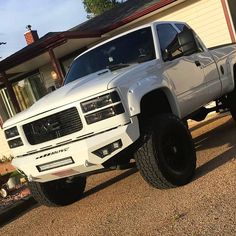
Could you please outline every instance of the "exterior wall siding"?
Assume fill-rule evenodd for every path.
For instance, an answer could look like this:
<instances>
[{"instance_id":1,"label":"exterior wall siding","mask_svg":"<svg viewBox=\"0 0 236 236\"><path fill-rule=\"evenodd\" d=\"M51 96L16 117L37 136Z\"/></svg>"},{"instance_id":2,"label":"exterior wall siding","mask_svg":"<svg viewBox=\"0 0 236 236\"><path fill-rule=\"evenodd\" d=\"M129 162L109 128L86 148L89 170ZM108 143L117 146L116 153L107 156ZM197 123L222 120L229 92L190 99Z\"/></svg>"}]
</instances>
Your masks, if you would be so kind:
<instances>
[{"instance_id":1,"label":"exterior wall siding","mask_svg":"<svg viewBox=\"0 0 236 236\"><path fill-rule=\"evenodd\" d=\"M199 35L207 47L217 46L218 45L227 43L231 43L231 40L227 24L223 10L222 5L220 0L203 0L199 1L186 1L189 2L193 2L192 4L188 5L185 3L175 7L179 8L183 5L187 5L181 9L177 9L173 12L167 15L164 15L159 18L159 20L171 20L184 21L188 23Z\"/></svg>"},{"instance_id":2,"label":"exterior wall siding","mask_svg":"<svg viewBox=\"0 0 236 236\"><path fill-rule=\"evenodd\" d=\"M156 20L163 21L180 21L187 22L197 33L201 38L207 47L211 47L232 42L230 36L221 1L222 0L188 0L164 11L151 16L151 17L145 19L134 24L130 24L129 27L130 29L143 24L151 22Z\"/></svg>"}]
</instances>

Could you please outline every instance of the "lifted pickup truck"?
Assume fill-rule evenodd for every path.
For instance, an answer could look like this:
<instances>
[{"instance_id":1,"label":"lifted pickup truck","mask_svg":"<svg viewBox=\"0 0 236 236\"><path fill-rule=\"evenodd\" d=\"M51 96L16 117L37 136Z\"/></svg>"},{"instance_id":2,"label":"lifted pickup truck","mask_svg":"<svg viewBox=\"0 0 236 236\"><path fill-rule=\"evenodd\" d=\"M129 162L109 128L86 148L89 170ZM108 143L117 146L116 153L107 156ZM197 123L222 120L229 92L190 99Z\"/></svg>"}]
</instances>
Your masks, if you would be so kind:
<instances>
[{"instance_id":1,"label":"lifted pickup truck","mask_svg":"<svg viewBox=\"0 0 236 236\"><path fill-rule=\"evenodd\" d=\"M194 174L196 166L196 157L194 145L186 124L186 119L203 120L209 111L203 107L211 101L216 101L215 110L228 109L236 120L236 91L235 87L236 69L236 46L232 44L208 50L197 35L187 24L180 22L154 22L115 37L95 46L78 56L73 62L62 87L38 101L31 107L5 122L4 127L6 139L15 156L13 164L19 171L27 177L31 191L35 199L44 205L53 206L61 206L69 204L79 199L84 191L86 183L86 177L93 174L118 168L128 168L135 162L144 179L151 185L157 188L168 188L183 185L189 182Z\"/></svg>"}]
</instances>

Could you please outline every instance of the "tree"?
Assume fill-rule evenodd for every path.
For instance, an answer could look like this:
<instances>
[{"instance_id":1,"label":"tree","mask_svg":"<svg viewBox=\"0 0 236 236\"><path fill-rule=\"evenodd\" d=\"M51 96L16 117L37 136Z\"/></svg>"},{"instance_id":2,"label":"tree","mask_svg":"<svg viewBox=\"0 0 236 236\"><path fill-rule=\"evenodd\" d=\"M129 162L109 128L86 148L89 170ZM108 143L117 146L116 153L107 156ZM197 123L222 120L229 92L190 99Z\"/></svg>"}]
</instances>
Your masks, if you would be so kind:
<instances>
[{"instance_id":1,"label":"tree","mask_svg":"<svg viewBox=\"0 0 236 236\"><path fill-rule=\"evenodd\" d=\"M99 15L108 10L109 10L114 7L124 2L126 0L119 0L121 1L115 0L83 0L84 7L87 13L87 17L90 18L91 18L95 16Z\"/></svg>"}]
</instances>

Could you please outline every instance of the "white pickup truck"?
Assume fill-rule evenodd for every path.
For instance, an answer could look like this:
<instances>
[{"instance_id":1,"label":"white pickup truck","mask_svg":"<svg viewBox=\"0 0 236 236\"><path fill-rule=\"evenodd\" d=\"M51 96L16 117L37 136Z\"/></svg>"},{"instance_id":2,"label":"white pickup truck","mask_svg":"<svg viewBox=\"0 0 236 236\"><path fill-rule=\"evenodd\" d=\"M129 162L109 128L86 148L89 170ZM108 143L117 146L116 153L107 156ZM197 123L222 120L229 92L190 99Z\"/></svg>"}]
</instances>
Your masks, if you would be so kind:
<instances>
[{"instance_id":1,"label":"white pickup truck","mask_svg":"<svg viewBox=\"0 0 236 236\"><path fill-rule=\"evenodd\" d=\"M234 119L236 119L236 91L235 87L236 71L236 46L232 44L209 50L205 47L201 40L187 24L180 22L153 22L110 39L91 48L77 57L73 62L61 88L44 97L27 110L22 112L5 122L4 129L7 141L15 156L13 164L19 171L27 177L32 194L36 200L45 205L52 206L61 206L69 204L79 199L84 191L86 183L86 177L92 174L119 168L128 168L136 164L144 179L151 185L158 188L167 188L183 185L189 182L194 174L196 166L196 157L194 145L186 124L186 119L203 120L209 111L203 107L211 101L216 101L215 110L226 109L230 111Z\"/></svg>"}]
</instances>

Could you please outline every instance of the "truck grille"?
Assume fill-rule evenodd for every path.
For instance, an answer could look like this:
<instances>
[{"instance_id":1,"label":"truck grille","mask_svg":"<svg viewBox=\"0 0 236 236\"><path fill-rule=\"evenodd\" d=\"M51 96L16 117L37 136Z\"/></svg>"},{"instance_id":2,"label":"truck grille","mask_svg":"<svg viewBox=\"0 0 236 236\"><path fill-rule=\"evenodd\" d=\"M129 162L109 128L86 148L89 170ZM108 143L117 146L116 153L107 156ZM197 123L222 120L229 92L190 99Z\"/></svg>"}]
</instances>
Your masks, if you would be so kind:
<instances>
[{"instance_id":1,"label":"truck grille","mask_svg":"<svg viewBox=\"0 0 236 236\"><path fill-rule=\"evenodd\" d=\"M48 141L55 139L80 131L83 127L80 117L76 108L74 107L54 114L32 122L27 124L23 125L23 129L27 139L30 144L33 145L39 144Z\"/></svg>"}]
</instances>

